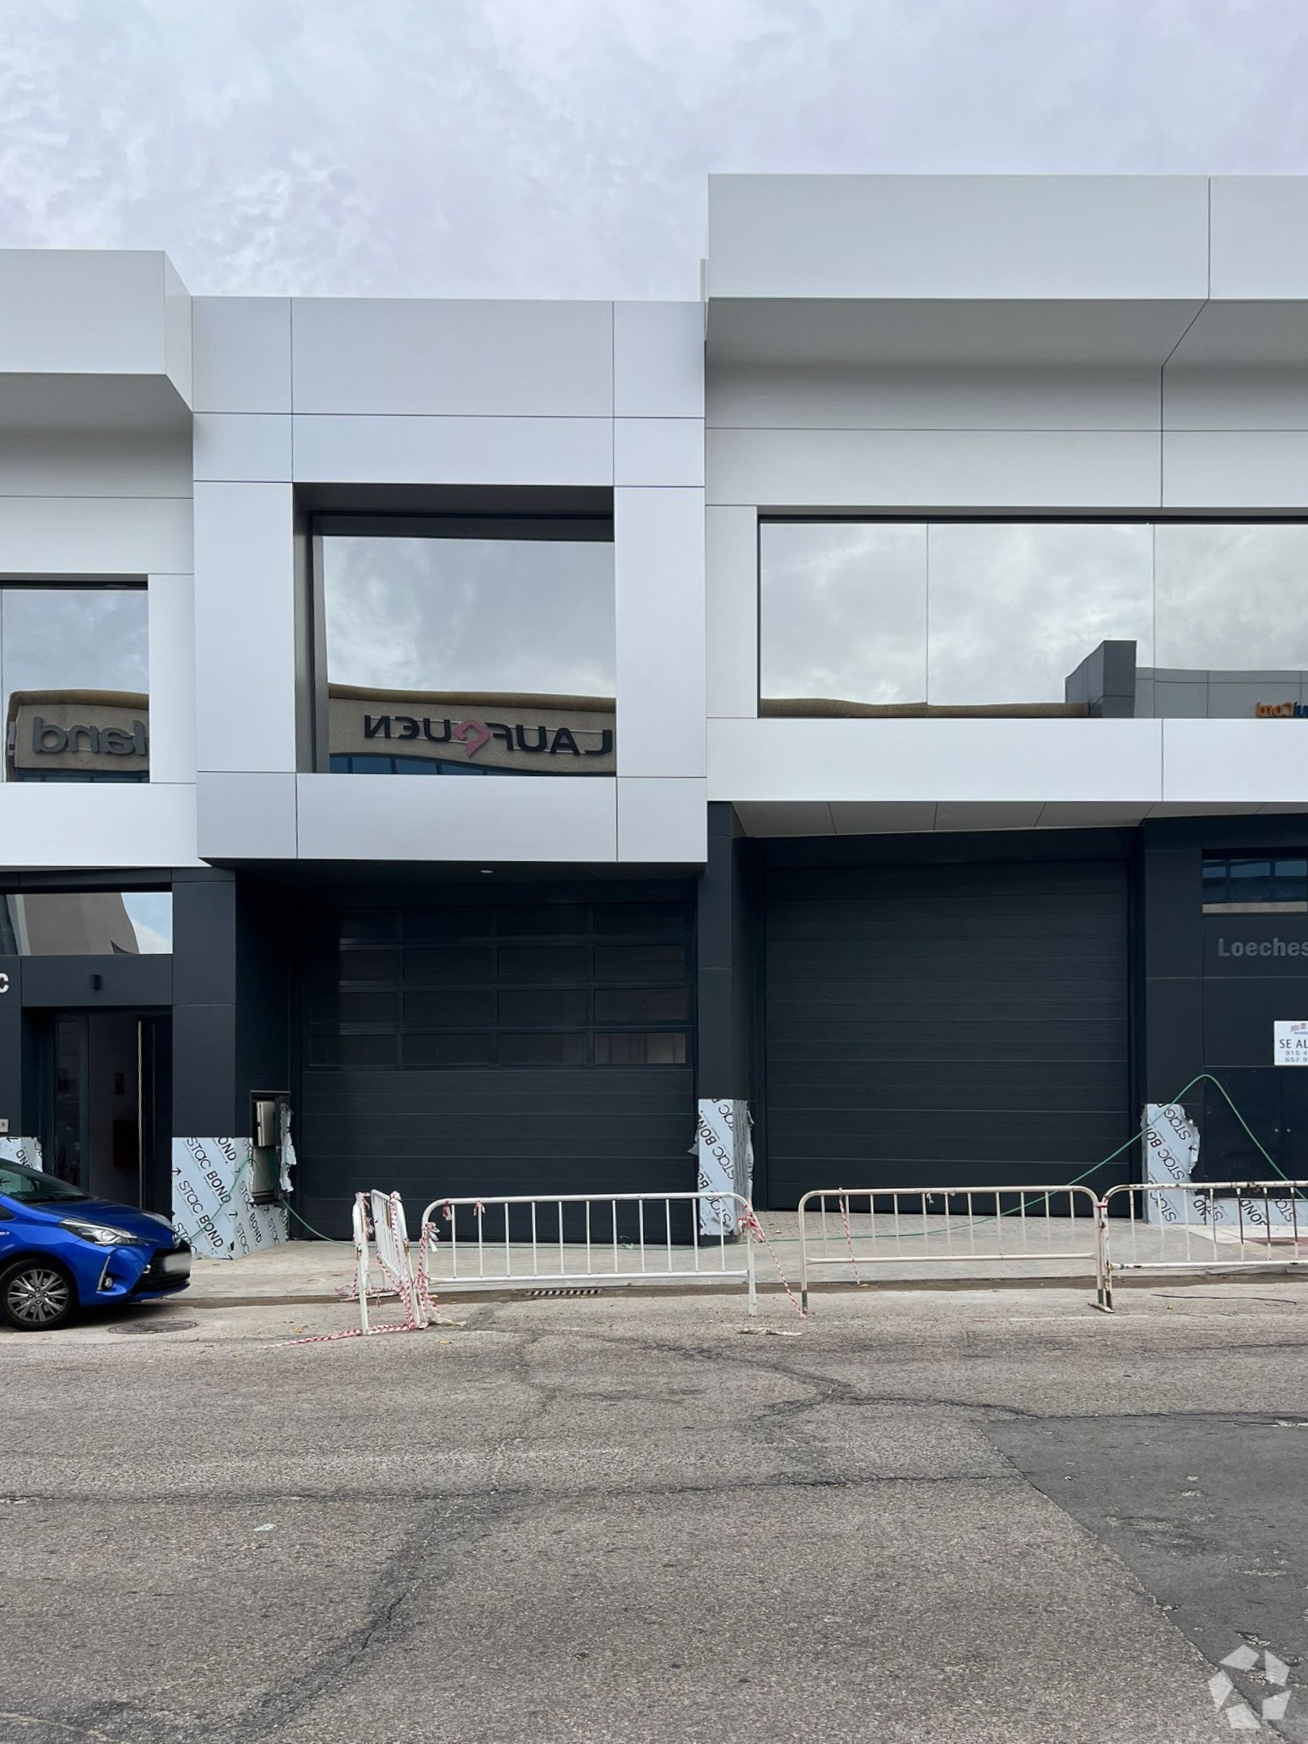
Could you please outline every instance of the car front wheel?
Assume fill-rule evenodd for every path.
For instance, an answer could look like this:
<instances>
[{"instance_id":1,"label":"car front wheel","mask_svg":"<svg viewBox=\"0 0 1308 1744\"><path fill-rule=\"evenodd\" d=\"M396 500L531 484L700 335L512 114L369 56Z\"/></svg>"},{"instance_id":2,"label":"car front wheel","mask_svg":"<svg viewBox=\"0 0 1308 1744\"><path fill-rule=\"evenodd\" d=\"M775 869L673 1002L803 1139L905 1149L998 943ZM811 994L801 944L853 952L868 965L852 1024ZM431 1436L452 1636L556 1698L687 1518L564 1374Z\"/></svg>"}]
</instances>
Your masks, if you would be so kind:
<instances>
[{"instance_id":1,"label":"car front wheel","mask_svg":"<svg viewBox=\"0 0 1308 1744\"><path fill-rule=\"evenodd\" d=\"M77 1297L72 1279L63 1268L43 1259L29 1258L15 1263L0 1274L0 1321L19 1331L54 1330L66 1325L77 1309Z\"/></svg>"}]
</instances>

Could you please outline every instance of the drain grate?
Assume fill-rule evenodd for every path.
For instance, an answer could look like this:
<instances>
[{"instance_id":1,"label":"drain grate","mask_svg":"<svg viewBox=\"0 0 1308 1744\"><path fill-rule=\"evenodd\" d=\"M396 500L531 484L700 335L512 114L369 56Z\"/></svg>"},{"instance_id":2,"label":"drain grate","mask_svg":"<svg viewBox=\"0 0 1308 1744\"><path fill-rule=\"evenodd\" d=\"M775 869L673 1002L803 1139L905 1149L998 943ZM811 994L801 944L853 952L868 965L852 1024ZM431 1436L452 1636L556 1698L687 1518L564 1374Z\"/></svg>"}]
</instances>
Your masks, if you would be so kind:
<instances>
[{"instance_id":1,"label":"drain grate","mask_svg":"<svg viewBox=\"0 0 1308 1744\"><path fill-rule=\"evenodd\" d=\"M112 1332L125 1335L138 1335L168 1333L194 1329L198 1323L188 1320L171 1318L166 1320L153 1320L130 1324L114 1325L108 1329Z\"/></svg>"},{"instance_id":2,"label":"drain grate","mask_svg":"<svg viewBox=\"0 0 1308 1744\"><path fill-rule=\"evenodd\" d=\"M555 1287L534 1289L526 1293L531 1298L588 1297L597 1297L602 1293L598 1287Z\"/></svg>"}]
</instances>

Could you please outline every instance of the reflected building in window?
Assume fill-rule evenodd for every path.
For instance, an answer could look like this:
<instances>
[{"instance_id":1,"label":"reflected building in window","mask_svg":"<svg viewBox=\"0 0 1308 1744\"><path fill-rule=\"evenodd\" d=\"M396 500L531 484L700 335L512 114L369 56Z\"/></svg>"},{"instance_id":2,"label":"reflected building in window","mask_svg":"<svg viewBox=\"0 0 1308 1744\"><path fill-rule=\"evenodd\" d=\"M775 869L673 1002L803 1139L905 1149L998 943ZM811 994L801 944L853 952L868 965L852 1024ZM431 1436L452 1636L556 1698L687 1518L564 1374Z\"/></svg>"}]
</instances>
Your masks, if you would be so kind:
<instances>
[{"instance_id":1,"label":"reflected building in window","mask_svg":"<svg viewBox=\"0 0 1308 1744\"><path fill-rule=\"evenodd\" d=\"M1221 668L1210 670L1137 666L1137 644L1127 641L1102 642L1066 680L1067 711L1096 718L1213 719L1238 718L1308 718L1308 670L1273 668L1261 671Z\"/></svg>"},{"instance_id":2,"label":"reflected building in window","mask_svg":"<svg viewBox=\"0 0 1308 1744\"><path fill-rule=\"evenodd\" d=\"M63 892L35 892L0 896L0 956L158 955L172 952L172 895L167 891L74 890Z\"/></svg>"},{"instance_id":3,"label":"reflected building in window","mask_svg":"<svg viewBox=\"0 0 1308 1744\"><path fill-rule=\"evenodd\" d=\"M328 687L331 771L339 773L401 773L463 775L615 774L615 701L614 697L493 692L469 693L392 691L332 683Z\"/></svg>"},{"instance_id":4,"label":"reflected building in window","mask_svg":"<svg viewBox=\"0 0 1308 1744\"><path fill-rule=\"evenodd\" d=\"M73 586L15 583L0 587L0 688L5 714L5 780L13 782L141 782L149 779L148 596L142 585Z\"/></svg>"}]
</instances>

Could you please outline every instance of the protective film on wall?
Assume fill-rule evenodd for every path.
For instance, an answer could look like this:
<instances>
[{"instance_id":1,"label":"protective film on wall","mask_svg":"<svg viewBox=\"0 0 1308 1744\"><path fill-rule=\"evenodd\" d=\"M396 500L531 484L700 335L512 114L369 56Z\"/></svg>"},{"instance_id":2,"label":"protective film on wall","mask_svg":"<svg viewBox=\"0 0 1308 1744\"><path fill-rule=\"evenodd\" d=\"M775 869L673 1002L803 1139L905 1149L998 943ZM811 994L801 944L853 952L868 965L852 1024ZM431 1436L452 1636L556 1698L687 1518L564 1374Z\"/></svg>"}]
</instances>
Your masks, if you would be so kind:
<instances>
[{"instance_id":1,"label":"protective film on wall","mask_svg":"<svg viewBox=\"0 0 1308 1744\"><path fill-rule=\"evenodd\" d=\"M1197 1128L1180 1105L1151 1105L1146 1105L1143 1138L1143 1174L1146 1182L1186 1184L1191 1181L1199 1157L1199 1136ZM1145 1195L1146 1221L1174 1223L1185 1219L1186 1192Z\"/></svg>"},{"instance_id":2,"label":"protective film on wall","mask_svg":"<svg viewBox=\"0 0 1308 1744\"><path fill-rule=\"evenodd\" d=\"M205 1138L174 1138L173 1143L173 1208L175 1228L202 1258L236 1259L288 1240L288 1214L284 1206L255 1204L253 1196L253 1144L249 1138ZM289 1180L289 1133L282 1155L282 1182Z\"/></svg>"},{"instance_id":3,"label":"protective film on wall","mask_svg":"<svg viewBox=\"0 0 1308 1744\"><path fill-rule=\"evenodd\" d=\"M751 1197L753 1167L752 1122L746 1101L738 1099L701 1099L698 1104L697 1142L698 1188L701 1193L736 1194L747 1200ZM733 1237L739 1234L739 1208L733 1199L725 1197L721 1200L705 1199L700 1202L700 1235L716 1238L723 1233Z\"/></svg>"},{"instance_id":4,"label":"protective film on wall","mask_svg":"<svg viewBox=\"0 0 1308 1744\"><path fill-rule=\"evenodd\" d=\"M43 1171L43 1159L41 1145L39 1139L28 1137L15 1137L1 1136L0 1141L0 1161L10 1162Z\"/></svg>"},{"instance_id":5,"label":"protective film on wall","mask_svg":"<svg viewBox=\"0 0 1308 1744\"><path fill-rule=\"evenodd\" d=\"M1303 1216L1293 1197L1218 1195L1191 1184L1200 1153L1200 1131L1181 1105L1147 1104L1143 1140L1144 1181L1176 1185L1178 1191L1145 1194L1145 1216L1149 1223L1202 1225L1220 1231L1226 1227L1234 1232L1255 1231L1265 1223L1270 1228L1297 1227Z\"/></svg>"}]
</instances>

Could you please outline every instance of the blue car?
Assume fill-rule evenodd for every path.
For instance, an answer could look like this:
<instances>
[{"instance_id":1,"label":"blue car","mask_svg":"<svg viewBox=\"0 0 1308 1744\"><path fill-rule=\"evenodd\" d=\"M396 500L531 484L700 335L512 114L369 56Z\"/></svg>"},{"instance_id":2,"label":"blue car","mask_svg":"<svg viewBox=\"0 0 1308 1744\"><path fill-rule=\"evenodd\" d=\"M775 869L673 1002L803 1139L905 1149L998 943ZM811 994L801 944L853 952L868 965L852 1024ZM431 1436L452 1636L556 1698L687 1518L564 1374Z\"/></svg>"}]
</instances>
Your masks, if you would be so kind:
<instances>
[{"instance_id":1,"label":"blue car","mask_svg":"<svg viewBox=\"0 0 1308 1744\"><path fill-rule=\"evenodd\" d=\"M53 1330L66 1324L80 1308L157 1298L186 1288L190 1280L191 1250L165 1217L92 1197L52 1175L15 1163L0 1161L0 1322L20 1331Z\"/></svg>"}]
</instances>

